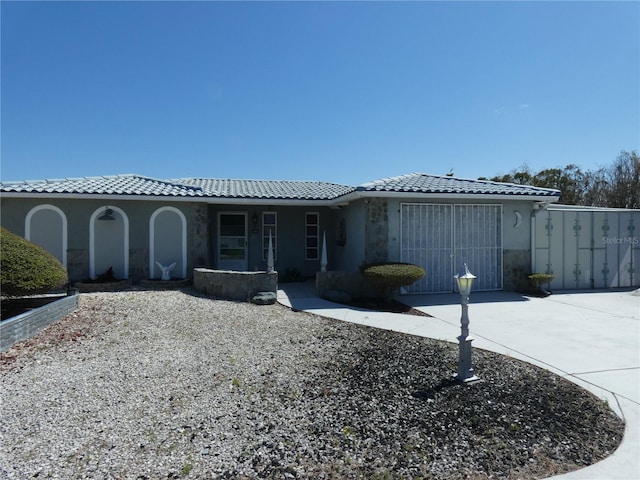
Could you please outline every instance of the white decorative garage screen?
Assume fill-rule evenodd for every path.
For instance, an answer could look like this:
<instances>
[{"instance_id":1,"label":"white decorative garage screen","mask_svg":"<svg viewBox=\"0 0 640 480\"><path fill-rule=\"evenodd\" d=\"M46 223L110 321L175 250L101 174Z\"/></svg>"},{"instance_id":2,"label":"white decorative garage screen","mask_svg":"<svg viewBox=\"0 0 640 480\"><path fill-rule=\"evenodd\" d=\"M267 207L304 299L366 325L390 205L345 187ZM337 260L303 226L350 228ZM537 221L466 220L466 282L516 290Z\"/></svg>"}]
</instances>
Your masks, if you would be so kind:
<instances>
[{"instance_id":1,"label":"white decorative garage screen","mask_svg":"<svg viewBox=\"0 0 640 480\"><path fill-rule=\"evenodd\" d=\"M582 289L632 287L640 286L640 210L604 209L590 209L566 206L554 206L536 216L535 231L535 258L534 263L536 272L553 274L555 278L550 284L550 289Z\"/></svg>"},{"instance_id":2,"label":"white decorative garage screen","mask_svg":"<svg viewBox=\"0 0 640 480\"><path fill-rule=\"evenodd\" d=\"M477 276L473 287L474 291L502 289L502 205L463 205L403 203L401 207L401 261L418 265L424 268L426 273L424 278L407 288L408 293L434 293L454 291L455 283L452 276L463 271L463 264L466 263L472 273Z\"/></svg>"}]
</instances>

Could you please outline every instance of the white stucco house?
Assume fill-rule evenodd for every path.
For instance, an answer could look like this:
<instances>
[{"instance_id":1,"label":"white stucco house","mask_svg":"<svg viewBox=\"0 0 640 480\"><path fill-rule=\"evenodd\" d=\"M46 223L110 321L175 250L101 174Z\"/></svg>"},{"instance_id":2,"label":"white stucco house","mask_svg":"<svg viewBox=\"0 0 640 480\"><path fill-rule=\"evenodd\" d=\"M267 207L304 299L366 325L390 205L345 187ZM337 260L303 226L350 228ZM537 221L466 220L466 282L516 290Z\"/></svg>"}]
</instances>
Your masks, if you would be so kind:
<instances>
[{"instance_id":1,"label":"white stucco house","mask_svg":"<svg viewBox=\"0 0 640 480\"><path fill-rule=\"evenodd\" d=\"M158 179L137 175L123 175L0 183L2 226L45 247L65 265L73 282L94 278L111 267L116 277L134 282L161 277L159 266L174 263L173 277L190 278L195 267L247 271L267 269L268 240L271 235L276 270L283 276L293 273L312 277L320 268L321 246L325 237L329 270L355 271L363 262L400 261L418 264L427 271L425 278L410 287L409 293L449 292L454 288L452 279L465 262L477 277L475 290L512 290L520 288L530 272L545 271L562 272L562 288L596 288L602 286L638 286L639 245L634 242L636 225L640 225L640 211L603 211L594 216L588 241L584 229L577 244L578 251L587 242L603 243L592 235L606 220L610 233L604 250L609 271L625 271L596 280L601 252L585 258L584 252L576 254L578 283L570 278L572 267L560 263L569 253L555 254L557 240L548 234L550 221L554 232L569 231L578 211L565 215L556 205L562 193L553 189L415 173L352 186L321 182L194 178ZM632 238L626 243L611 239L615 223L616 238Z\"/></svg>"}]
</instances>

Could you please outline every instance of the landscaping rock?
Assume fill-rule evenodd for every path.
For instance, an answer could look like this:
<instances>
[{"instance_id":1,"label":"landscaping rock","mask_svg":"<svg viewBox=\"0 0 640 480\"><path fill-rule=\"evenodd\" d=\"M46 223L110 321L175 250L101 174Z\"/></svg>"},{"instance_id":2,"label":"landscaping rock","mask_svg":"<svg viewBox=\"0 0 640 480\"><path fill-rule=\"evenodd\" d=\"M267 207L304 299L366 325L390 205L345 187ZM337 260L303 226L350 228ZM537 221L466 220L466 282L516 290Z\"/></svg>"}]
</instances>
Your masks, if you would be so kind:
<instances>
[{"instance_id":1,"label":"landscaping rock","mask_svg":"<svg viewBox=\"0 0 640 480\"><path fill-rule=\"evenodd\" d=\"M452 480L483 479L539 479L581 468L610 455L620 443L625 425L602 400L557 375L515 359L475 348L473 365L483 381L472 386L450 381L458 359L458 345L324 318L275 305L267 309L247 302L213 300L192 291L146 291L82 294L77 311L0 355L0 387L2 391L2 441L0 445L0 479L52 478L229 479L424 479Z\"/></svg>"},{"instance_id":2,"label":"landscaping rock","mask_svg":"<svg viewBox=\"0 0 640 480\"><path fill-rule=\"evenodd\" d=\"M259 292L251 298L251 303L259 305L271 305L276 303L277 298L276 293L272 292Z\"/></svg>"}]
</instances>

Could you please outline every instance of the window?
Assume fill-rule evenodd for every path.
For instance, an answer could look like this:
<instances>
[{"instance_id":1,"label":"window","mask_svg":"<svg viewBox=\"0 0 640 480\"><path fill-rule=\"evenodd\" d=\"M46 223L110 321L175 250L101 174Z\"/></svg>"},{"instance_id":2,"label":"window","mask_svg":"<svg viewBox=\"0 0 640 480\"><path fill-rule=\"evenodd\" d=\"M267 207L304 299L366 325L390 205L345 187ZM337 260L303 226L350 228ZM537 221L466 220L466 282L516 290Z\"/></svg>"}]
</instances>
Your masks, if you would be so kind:
<instances>
[{"instance_id":1,"label":"window","mask_svg":"<svg viewBox=\"0 0 640 480\"><path fill-rule=\"evenodd\" d=\"M305 222L305 256L306 260L317 260L319 257L319 213L306 213Z\"/></svg>"},{"instance_id":2,"label":"window","mask_svg":"<svg viewBox=\"0 0 640 480\"><path fill-rule=\"evenodd\" d=\"M263 261L268 259L269 236L271 235L274 258L274 262L276 260L277 252L277 217L276 212L263 212L262 216L263 244Z\"/></svg>"}]
</instances>

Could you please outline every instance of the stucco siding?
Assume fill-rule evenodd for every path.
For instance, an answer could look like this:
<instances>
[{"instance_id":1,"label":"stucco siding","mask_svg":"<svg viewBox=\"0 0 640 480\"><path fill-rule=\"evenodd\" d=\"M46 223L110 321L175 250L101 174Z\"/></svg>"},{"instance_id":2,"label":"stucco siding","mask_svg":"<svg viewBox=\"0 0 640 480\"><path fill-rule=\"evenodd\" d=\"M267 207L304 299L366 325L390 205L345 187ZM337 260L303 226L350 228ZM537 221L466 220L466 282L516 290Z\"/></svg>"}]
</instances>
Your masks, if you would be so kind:
<instances>
[{"instance_id":1,"label":"stucco siding","mask_svg":"<svg viewBox=\"0 0 640 480\"><path fill-rule=\"evenodd\" d=\"M208 228L200 213L202 206L196 203L168 202L113 201L65 199L60 198L32 199L2 198L1 218L2 226L24 237L25 233L25 220L29 211L38 205L47 204L53 205L63 211L67 219L67 265L70 281L74 282L86 280L90 277L91 250L91 216L98 217L107 206L121 210L128 218L128 248L126 253L129 279L135 282L150 277L149 262L149 220L154 211L163 206L172 206L180 210L188 220L187 225L187 273L189 277L194 264L207 261L206 240L208 233ZM124 234L123 226L116 221L112 233L115 237L94 230L94 247L98 250L103 249L94 260L94 275L99 274L112 265L117 276L125 276L126 273L99 255L119 259L119 249L124 246L121 238Z\"/></svg>"},{"instance_id":2,"label":"stucco siding","mask_svg":"<svg viewBox=\"0 0 640 480\"><path fill-rule=\"evenodd\" d=\"M330 256L328 269L333 270L356 271L361 264L365 263L366 259L365 254L365 214L367 206L364 200L357 200L341 209L336 212L336 226L337 232L343 231L342 235L336 234L336 247L334 250L334 257ZM337 241L341 235L342 238L340 242Z\"/></svg>"}]
</instances>

